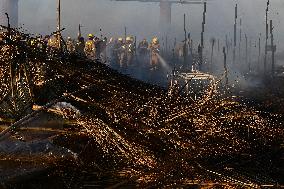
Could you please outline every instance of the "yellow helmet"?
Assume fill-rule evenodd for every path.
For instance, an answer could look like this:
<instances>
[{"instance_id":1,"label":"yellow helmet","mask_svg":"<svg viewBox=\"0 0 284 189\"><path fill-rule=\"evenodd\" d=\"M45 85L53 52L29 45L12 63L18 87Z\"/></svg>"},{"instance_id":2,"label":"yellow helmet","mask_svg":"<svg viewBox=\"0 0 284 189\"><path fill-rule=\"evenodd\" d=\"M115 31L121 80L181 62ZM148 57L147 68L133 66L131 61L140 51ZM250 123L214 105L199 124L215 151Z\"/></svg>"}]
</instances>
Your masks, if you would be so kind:
<instances>
[{"instance_id":1,"label":"yellow helmet","mask_svg":"<svg viewBox=\"0 0 284 189\"><path fill-rule=\"evenodd\" d=\"M123 40L124 39L120 37L119 39L118 37L118 41L122 42Z\"/></svg>"},{"instance_id":2,"label":"yellow helmet","mask_svg":"<svg viewBox=\"0 0 284 189\"><path fill-rule=\"evenodd\" d=\"M126 41L131 41L131 37L129 35L127 38L126 36Z\"/></svg>"},{"instance_id":3,"label":"yellow helmet","mask_svg":"<svg viewBox=\"0 0 284 189\"><path fill-rule=\"evenodd\" d=\"M90 38L94 38L94 35L92 34L88 34L89 39Z\"/></svg>"},{"instance_id":4,"label":"yellow helmet","mask_svg":"<svg viewBox=\"0 0 284 189\"><path fill-rule=\"evenodd\" d=\"M31 41L31 45L33 46L37 43L36 42L33 38Z\"/></svg>"},{"instance_id":5,"label":"yellow helmet","mask_svg":"<svg viewBox=\"0 0 284 189\"><path fill-rule=\"evenodd\" d=\"M157 37L155 37L152 39L152 43L158 43L159 42Z\"/></svg>"}]
</instances>

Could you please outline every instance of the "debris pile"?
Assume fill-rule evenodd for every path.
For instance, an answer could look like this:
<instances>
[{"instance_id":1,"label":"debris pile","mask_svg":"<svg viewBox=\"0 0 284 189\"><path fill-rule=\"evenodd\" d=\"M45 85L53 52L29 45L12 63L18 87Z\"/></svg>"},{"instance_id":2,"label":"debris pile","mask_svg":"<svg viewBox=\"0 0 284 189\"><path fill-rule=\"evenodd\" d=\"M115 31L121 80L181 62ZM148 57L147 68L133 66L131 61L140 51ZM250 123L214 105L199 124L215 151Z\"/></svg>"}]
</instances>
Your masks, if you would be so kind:
<instances>
[{"instance_id":1,"label":"debris pile","mask_svg":"<svg viewBox=\"0 0 284 189\"><path fill-rule=\"evenodd\" d=\"M218 82L212 83L202 98L195 100L189 97L177 94L172 96L168 95L166 90L156 86L150 85L118 73L103 64L78 58L62 51L54 51L47 48L39 49L40 41L17 31L13 29L10 34L4 33L5 43L1 43L1 91L1 115L3 120L13 119L16 121L31 114L33 102L39 105L39 112L51 111L65 120L64 131L52 137L53 144L63 147L77 154L77 159L64 164L56 163L56 169L55 174L67 182L66 186L90 186L103 187L112 185L116 188L127 183L131 183L143 188L174 188L193 185L201 186L205 183L213 183L220 186L259 188L263 185L272 185L283 184L283 141L284 137L283 128L283 115L264 112L249 106L236 97L224 97L218 90ZM10 129L21 136L21 128L26 125L20 123ZM61 106L51 107L59 102L69 103L70 107ZM107 176L113 178L112 181L100 181ZM22 93L20 85L30 86L22 88L30 90ZM11 106L7 106L7 99L11 102ZM34 39L34 45L28 45ZM19 106L19 99L23 105ZM96 176L93 172L99 172ZM48 106L44 105L53 102Z\"/></svg>"}]
</instances>

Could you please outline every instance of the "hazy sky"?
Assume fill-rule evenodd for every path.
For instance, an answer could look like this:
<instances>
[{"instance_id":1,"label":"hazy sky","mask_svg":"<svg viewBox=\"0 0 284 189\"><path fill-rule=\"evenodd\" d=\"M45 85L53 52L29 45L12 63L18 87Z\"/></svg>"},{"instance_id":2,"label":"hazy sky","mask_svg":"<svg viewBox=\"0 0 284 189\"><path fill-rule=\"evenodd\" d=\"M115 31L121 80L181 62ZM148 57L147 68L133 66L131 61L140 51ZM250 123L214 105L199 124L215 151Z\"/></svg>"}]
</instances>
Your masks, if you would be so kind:
<instances>
[{"instance_id":1,"label":"hazy sky","mask_svg":"<svg viewBox=\"0 0 284 189\"><path fill-rule=\"evenodd\" d=\"M124 32L124 26L127 26L128 32L141 37L150 37L158 34L159 30L159 5L155 3L127 2L118 2L107 0L62 0L62 25L66 28L65 35L76 36L79 22L84 26L82 29L84 34L91 33L98 34L101 27L104 34L109 36L116 35L122 35ZM233 31L234 9L235 3L238 3L240 17L243 21L243 33L247 33L255 41L260 32L263 36L265 32L265 14L266 0L213 0L208 3L207 12L207 20L205 30L205 37L207 41L213 36L217 38L224 39L226 34L232 35ZM44 34L52 32L55 28L56 24L56 4L57 0L20 0L20 23L31 32ZM187 17L187 29L191 31L192 36L197 41L200 37L203 5L179 5L177 4L172 6L172 32L180 41L183 37L183 14L185 13ZM269 14L275 25L275 36L277 45L284 49L283 40L284 42L284 26L283 22L284 16L284 0L271 0L271 5Z\"/></svg>"}]
</instances>

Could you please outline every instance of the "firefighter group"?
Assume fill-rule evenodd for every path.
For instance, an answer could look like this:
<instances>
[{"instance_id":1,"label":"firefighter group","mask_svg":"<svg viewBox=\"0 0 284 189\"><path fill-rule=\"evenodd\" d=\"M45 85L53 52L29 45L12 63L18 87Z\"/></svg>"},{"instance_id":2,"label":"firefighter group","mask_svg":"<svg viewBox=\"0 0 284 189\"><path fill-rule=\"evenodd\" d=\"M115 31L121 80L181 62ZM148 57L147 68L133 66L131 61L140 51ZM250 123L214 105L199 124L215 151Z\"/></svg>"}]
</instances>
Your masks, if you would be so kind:
<instances>
[{"instance_id":1,"label":"firefighter group","mask_svg":"<svg viewBox=\"0 0 284 189\"><path fill-rule=\"evenodd\" d=\"M69 53L75 53L80 56L84 56L90 59L95 60L99 60L106 63L111 61L121 68L126 68L134 64L135 60L137 57L144 62L148 62L149 67L152 69L157 69L159 62L159 58L160 46L159 41L157 37L153 37L150 43L145 39L144 39L137 45L134 37L132 36L113 38L107 39L107 37L98 37L92 34L87 34L87 40L79 34L77 40L74 40L70 37L67 38L66 43L66 47ZM59 43L60 39L58 34L55 34L46 40L49 47L53 48L57 48L61 45Z\"/></svg>"}]
</instances>

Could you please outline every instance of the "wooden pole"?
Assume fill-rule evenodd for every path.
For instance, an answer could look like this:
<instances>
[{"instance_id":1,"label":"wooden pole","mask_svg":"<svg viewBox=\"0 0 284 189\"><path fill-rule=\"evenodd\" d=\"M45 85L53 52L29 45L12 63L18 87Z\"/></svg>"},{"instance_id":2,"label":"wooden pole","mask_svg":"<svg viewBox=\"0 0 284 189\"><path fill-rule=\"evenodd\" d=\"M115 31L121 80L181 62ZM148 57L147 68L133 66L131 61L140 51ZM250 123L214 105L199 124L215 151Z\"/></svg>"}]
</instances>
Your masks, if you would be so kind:
<instances>
[{"instance_id":1,"label":"wooden pole","mask_svg":"<svg viewBox=\"0 0 284 189\"><path fill-rule=\"evenodd\" d=\"M236 35L237 25L237 14L238 16L237 11L237 3L235 6L235 13L234 28L234 41L233 56L233 64L235 64L236 56L236 39L237 35L236 37L237 33Z\"/></svg>"},{"instance_id":2,"label":"wooden pole","mask_svg":"<svg viewBox=\"0 0 284 189\"><path fill-rule=\"evenodd\" d=\"M206 19L206 14L207 4L208 3L204 2L203 18L202 25L201 40L200 56L200 65L202 68L203 60L203 56L204 40L204 34L205 28L204 30Z\"/></svg>"},{"instance_id":3,"label":"wooden pole","mask_svg":"<svg viewBox=\"0 0 284 189\"><path fill-rule=\"evenodd\" d=\"M211 46L211 55L210 68L209 70L212 72L213 60L213 54L215 42L215 38L213 38L211 42L212 43Z\"/></svg>"},{"instance_id":4,"label":"wooden pole","mask_svg":"<svg viewBox=\"0 0 284 189\"><path fill-rule=\"evenodd\" d=\"M273 24L271 19L270 22L270 28L271 42L272 57L272 71L271 69L272 73L272 77L274 77L275 71L275 56L274 41L273 28Z\"/></svg>"},{"instance_id":5,"label":"wooden pole","mask_svg":"<svg viewBox=\"0 0 284 189\"><path fill-rule=\"evenodd\" d=\"M184 62L184 66L186 66L187 58L187 38L186 23L186 16L184 13L184 46L183 50Z\"/></svg>"},{"instance_id":6,"label":"wooden pole","mask_svg":"<svg viewBox=\"0 0 284 189\"><path fill-rule=\"evenodd\" d=\"M246 50L245 57L245 63L247 67L248 63L248 43L247 36L245 33L245 45L246 43L245 52Z\"/></svg>"},{"instance_id":7,"label":"wooden pole","mask_svg":"<svg viewBox=\"0 0 284 189\"><path fill-rule=\"evenodd\" d=\"M81 28L81 24L79 24L78 31L78 40L81 36L82 38Z\"/></svg>"},{"instance_id":8,"label":"wooden pole","mask_svg":"<svg viewBox=\"0 0 284 189\"><path fill-rule=\"evenodd\" d=\"M250 37L249 41L248 54L248 58L249 56L248 60L249 58L248 63L249 72L251 72L251 48L252 44L251 39Z\"/></svg>"},{"instance_id":9,"label":"wooden pole","mask_svg":"<svg viewBox=\"0 0 284 189\"><path fill-rule=\"evenodd\" d=\"M224 63L225 77L225 87L227 91L228 88L228 75L227 64L227 60L226 49L227 48L223 47L223 53L224 59Z\"/></svg>"},{"instance_id":10,"label":"wooden pole","mask_svg":"<svg viewBox=\"0 0 284 189\"><path fill-rule=\"evenodd\" d=\"M260 64L261 50L261 43L260 45L261 41L261 33L260 36L258 40L258 72L260 68Z\"/></svg>"},{"instance_id":11,"label":"wooden pole","mask_svg":"<svg viewBox=\"0 0 284 189\"><path fill-rule=\"evenodd\" d=\"M269 4L269 0L267 1L266 14L265 18L266 20L266 31L265 46L265 50L264 65L264 73L266 73L267 61L267 52L268 38L268 18Z\"/></svg>"},{"instance_id":12,"label":"wooden pole","mask_svg":"<svg viewBox=\"0 0 284 189\"><path fill-rule=\"evenodd\" d=\"M58 0L57 13L57 24L58 36L58 40L57 38L58 42L59 48L61 48L61 32L60 34L61 26L61 0Z\"/></svg>"},{"instance_id":13,"label":"wooden pole","mask_svg":"<svg viewBox=\"0 0 284 189\"><path fill-rule=\"evenodd\" d=\"M239 43L239 61L241 61L241 49L242 35L242 19L240 19L240 30Z\"/></svg>"}]
</instances>

